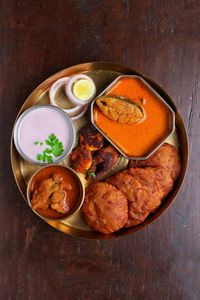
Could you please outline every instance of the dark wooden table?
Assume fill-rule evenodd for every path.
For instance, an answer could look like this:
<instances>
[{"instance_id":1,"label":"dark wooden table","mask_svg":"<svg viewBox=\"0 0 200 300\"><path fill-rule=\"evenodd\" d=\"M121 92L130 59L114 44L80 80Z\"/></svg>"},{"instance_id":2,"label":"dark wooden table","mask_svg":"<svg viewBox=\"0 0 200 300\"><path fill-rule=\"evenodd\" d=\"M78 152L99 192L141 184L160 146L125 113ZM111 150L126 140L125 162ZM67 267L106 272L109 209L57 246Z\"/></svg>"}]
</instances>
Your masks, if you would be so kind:
<instances>
[{"instance_id":1,"label":"dark wooden table","mask_svg":"<svg viewBox=\"0 0 200 300\"><path fill-rule=\"evenodd\" d=\"M200 14L200 1L187 0L150 1L84 0L64 1L0 0L0 139L1 143L0 152L0 299L26 300L31 299L51 300L58 299L121 299L176 300L180 299L193 300L199 299L200 289L200 203L199 199L200 187ZM28 209L19 192L12 174L9 155L9 146L13 122L20 107L31 91L42 81L52 74L64 68L78 63L102 60L124 64L139 70L154 79L171 95L182 114L188 132L190 147L190 162L187 177L174 204L159 220L142 231L126 238L110 241L93 241L81 240L64 235L45 224Z\"/></svg>"}]
</instances>

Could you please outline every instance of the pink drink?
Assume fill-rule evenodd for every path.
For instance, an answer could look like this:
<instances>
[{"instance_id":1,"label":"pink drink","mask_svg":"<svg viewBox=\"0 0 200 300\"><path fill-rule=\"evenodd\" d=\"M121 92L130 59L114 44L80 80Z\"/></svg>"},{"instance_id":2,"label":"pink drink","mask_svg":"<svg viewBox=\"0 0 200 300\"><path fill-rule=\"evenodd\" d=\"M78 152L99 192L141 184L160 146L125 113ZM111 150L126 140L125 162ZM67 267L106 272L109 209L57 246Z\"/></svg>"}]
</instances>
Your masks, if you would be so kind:
<instances>
[{"instance_id":1,"label":"pink drink","mask_svg":"<svg viewBox=\"0 0 200 300\"><path fill-rule=\"evenodd\" d=\"M65 116L60 111L52 109L52 107L41 107L27 113L24 117L19 127L18 132L18 139L21 149L26 156L32 160L37 162L37 155L43 152L48 146L44 141L48 138L51 133L55 134L56 136L63 145L64 151L65 152L69 145L71 137L69 136L72 134L68 123ZM37 141L38 142L43 142L43 145L38 144L37 146L33 143ZM52 156L54 162L60 158Z\"/></svg>"}]
</instances>

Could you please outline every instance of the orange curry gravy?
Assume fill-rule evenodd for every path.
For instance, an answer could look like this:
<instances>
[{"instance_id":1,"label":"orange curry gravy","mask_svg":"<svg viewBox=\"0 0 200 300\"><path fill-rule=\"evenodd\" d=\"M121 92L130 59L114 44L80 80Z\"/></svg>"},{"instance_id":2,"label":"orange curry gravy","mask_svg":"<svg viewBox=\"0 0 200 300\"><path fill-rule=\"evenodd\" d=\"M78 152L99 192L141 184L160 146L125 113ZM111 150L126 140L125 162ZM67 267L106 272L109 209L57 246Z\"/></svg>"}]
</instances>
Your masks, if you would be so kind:
<instances>
[{"instance_id":1,"label":"orange curry gravy","mask_svg":"<svg viewBox=\"0 0 200 300\"><path fill-rule=\"evenodd\" d=\"M133 100L142 106L144 113L144 118L139 122L135 124L121 124L108 118L95 106L94 111L94 119L95 123L127 156L131 156L138 157L147 155L159 142L161 138L165 137L167 135L169 128L169 112L167 108L151 90L141 81L136 78L122 78L112 87L106 95L115 96L121 96Z\"/></svg>"},{"instance_id":2,"label":"orange curry gravy","mask_svg":"<svg viewBox=\"0 0 200 300\"><path fill-rule=\"evenodd\" d=\"M58 176L63 178L64 191L67 193L67 201L69 208L69 212L66 214L62 214L56 211L51 208L45 209L36 209L37 213L46 218L55 219L61 218L66 216L70 214L72 209L75 208L75 207L78 202L80 195L80 185L77 178L75 176L71 171L61 166L50 166L43 169L39 172L36 174L37 175L33 178L30 190L31 194L31 199L34 192L34 191L38 189L41 181L45 179L50 178L54 175L58 175ZM71 190L67 189L67 185L71 184Z\"/></svg>"}]
</instances>

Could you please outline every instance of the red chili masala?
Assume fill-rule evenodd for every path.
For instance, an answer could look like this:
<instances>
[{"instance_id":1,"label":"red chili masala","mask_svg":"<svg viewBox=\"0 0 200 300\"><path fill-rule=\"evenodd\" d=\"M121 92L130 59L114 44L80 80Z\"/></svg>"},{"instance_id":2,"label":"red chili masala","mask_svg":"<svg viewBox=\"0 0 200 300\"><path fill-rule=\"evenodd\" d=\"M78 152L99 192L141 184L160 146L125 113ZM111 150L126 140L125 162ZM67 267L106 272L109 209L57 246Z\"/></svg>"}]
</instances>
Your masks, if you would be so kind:
<instances>
[{"instance_id":1,"label":"red chili masala","mask_svg":"<svg viewBox=\"0 0 200 300\"><path fill-rule=\"evenodd\" d=\"M55 219L61 218L66 216L70 214L73 209L75 208L80 196L80 184L78 180L74 174L69 170L61 166L50 166L48 167L43 169L34 176L36 177L33 178L30 190L31 196L31 200L34 192L39 190L41 182L49 178L58 177L62 179L62 187L67 196L66 201L67 201L67 205L69 209L67 213L65 214L60 213L50 207L50 206L46 209L40 208L36 209L37 213L46 218Z\"/></svg>"},{"instance_id":2,"label":"red chili masala","mask_svg":"<svg viewBox=\"0 0 200 300\"><path fill-rule=\"evenodd\" d=\"M133 156L138 157L147 155L169 132L169 112L167 108L155 94L141 81L136 78L121 78L111 89L106 95L115 96L121 96L133 100L141 106L144 112L144 118L140 122L133 124L121 124L112 120L107 117L95 106L94 111L94 119L96 124L127 156Z\"/></svg>"}]
</instances>

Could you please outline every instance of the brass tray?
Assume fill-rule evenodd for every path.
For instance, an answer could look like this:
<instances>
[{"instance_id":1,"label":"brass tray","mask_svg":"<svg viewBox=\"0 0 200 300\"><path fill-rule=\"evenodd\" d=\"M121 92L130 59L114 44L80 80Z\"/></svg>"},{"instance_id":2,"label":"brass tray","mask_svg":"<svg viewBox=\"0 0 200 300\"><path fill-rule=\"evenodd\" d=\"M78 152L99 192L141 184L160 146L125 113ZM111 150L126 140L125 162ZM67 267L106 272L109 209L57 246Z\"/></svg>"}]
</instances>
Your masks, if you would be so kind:
<instances>
[{"instance_id":1,"label":"brass tray","mask_svg":"<svg viewBox=\"0 0 200 300\"><path fill-rule=\"evenodd\" d=\"M66 221L52 221L44 220L51 226L71 236L93 239L110 239L128 235L145 228L149 224L156 220L170 205L174 201L182 183L185 175L188 161L188 142L185 127L181 116L172 100L160 86L150 79L138 72L130 68L120 65L103 62L91 62L70 67L59 72L53 75L39 85L30 95L21 107L17 117L24 111L32 105L49 103L48 96L48 91L53 82L59 78L62 77L70 76L77 73L85 73L91 76L95 82L97 87L97 94L99 93L118 76L123 74L136 75L142 76L165 100L171 107L174 110L176 119L176 131L168 138L167 142L172 144L179 148L182 161L182 170L181 175L174 185L173 189L154 213L150 214L142 224L128 229L122 229L115 233L108 235L101 234L91 230L91 228L86 225L81 216L81 212L78 212L72 217ZM24 161L16 150L11 136L11 141L10 150L12 170L18 187L23 197L28 204L26 197L26 189L28 181L31 176L39 167ZM85 116L74 123L77 130L87 121ZM121 164L118 169L122 168L126 163L126 161L122 159ZM66 159L60 164L65 165L68 165L68 160Z\"/></svg>"}]
</instances>

